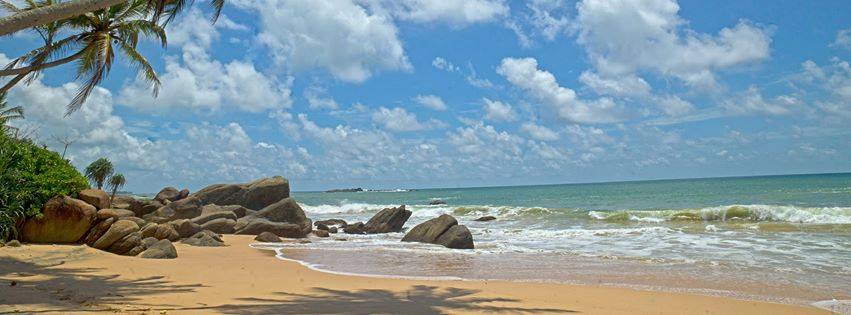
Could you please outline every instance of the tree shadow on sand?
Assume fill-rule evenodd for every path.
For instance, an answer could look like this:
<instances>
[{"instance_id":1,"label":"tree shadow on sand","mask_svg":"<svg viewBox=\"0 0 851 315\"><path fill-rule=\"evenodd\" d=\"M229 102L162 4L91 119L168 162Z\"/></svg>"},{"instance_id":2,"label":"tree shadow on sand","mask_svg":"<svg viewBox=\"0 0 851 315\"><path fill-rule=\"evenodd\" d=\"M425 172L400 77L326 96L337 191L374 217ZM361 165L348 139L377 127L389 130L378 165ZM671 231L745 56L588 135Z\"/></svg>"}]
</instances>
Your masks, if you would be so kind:
<instances>
[{"instance_id":1,"label":"tree shadow on sand","mask_svg":"<svg viewBox=\"0 0 851 315\"><path fill-rule=\"evenodd\" d=\"M99 268L75 268L63 267L64 263L61 257L55 258L35 257L26 261L0 256L0 314L5 309L11 310L19 309L26 313L56 313L107 310L100 304L135 304L143 296L175 293L190 292L202 285L175 285L159 276L134 279L121 279L118 274L108 275L98 275ZM40 309L39 311L28 310L29 306Z\"/></svg>"},{"instance_id":2,"label":"tree shadow on sand","mask_svg":"<svg viewBox=\"0 0 851 315\"><path fill-rule=\"evenodd\" d=\"M206 310L229 314L401 314L432 314L478 312L501 313L572 313L576 311L548 308L533 308L493 305L493 303L505 304L522 302L515 299L473 297L480 291L456 288L442 288L434 286L417 285L404 292L396 292L385 290L369 289L350 291L321 288L312 288L313 294L301 294L282 292L275 293L282 298L240 298L247 304L213 306L209 307L182 309L176 310Z\"/></svg>"}]
</instances>

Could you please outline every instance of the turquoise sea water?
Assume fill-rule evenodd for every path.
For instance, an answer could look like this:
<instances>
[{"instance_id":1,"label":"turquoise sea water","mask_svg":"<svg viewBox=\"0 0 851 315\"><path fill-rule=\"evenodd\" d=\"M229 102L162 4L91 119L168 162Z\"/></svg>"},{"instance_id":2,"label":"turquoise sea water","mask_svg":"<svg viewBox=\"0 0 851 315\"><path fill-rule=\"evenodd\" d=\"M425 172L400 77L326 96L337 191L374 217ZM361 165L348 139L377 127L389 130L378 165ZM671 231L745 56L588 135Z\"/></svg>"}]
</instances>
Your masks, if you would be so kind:
<instances>
[{"instance_id":1,"label":"turquoise sea water","mask_svg":"<svg viewBox=\"0 0 851 315\"><path fill-rule=\"evenodd\" d=\"M292 193L313 220L341 218L349 222L365 221L383 208L403 204L414 212L406 228L444 213L452 214L471 229L476 243L474 251L452 250L426 244L400 243L403 233L361 236L338 235L331 239L313 239L312 243L286 245L278 250L281 255L327 271L392 276L442 277L535 281L554 281L621 285L669 289L802 303L828 299L848 299L851 295L851 174L804 175L726 178L535 186L377 191L344 193L296 192ZM475 218L487 215L498 217L495 222L473 222ZM446 205L428 205L434 198L446 201Z\"/></svg>"}]
</instances>

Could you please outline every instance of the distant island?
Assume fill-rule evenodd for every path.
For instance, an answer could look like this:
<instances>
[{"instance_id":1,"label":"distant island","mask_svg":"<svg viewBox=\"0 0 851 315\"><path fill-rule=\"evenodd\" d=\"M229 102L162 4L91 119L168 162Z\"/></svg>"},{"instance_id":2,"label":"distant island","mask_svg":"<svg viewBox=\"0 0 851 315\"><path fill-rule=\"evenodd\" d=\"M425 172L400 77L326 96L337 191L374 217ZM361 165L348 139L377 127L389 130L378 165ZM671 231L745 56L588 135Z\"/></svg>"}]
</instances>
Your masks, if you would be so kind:
<instances>
[{"instance_id":1,"label":"distant island","mask_svg":"<svg viewBox=\"0 0 851 315\"><path fill-rule=\"evenodd\" d=\"M351 192L409 192L416 191L416 189L364 189L359 187L357 188L333 189L327 190L324 192L328 193Z\"/></svg>"},{"instance_id":2,"label":"distant island","mask_svg":"<svg viewBox=\"0 0 851 315\"><path fill-rule=\"evenodd\" d=\"M365 190L359 187L357 188L352 188L340 189L336 189L326 190L325 192L329 193L346 192L362 192Z\"/></svg>"}]
</instances>

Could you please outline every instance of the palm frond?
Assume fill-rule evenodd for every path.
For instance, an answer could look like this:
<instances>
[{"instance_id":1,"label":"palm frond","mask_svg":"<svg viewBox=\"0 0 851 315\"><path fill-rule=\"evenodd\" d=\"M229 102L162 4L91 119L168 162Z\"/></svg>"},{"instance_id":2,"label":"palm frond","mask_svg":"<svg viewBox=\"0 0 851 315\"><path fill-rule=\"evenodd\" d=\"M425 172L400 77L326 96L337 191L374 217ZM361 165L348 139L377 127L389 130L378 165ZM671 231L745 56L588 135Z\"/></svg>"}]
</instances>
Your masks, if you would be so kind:
<instances>
[{"instance_id":1,"label":"palm frond","mask_svg":"<svg viewBox=\"0 0 851 315\"><path fill-rule=\"evenodd\" d=\"M161 84L154 69L144 57L132 46L122 40L118 41L122 51L136 68L136 71L142 74L147 82L151 83L153 90L152 95L157 96Z\"/></svg>"}]
</instances>

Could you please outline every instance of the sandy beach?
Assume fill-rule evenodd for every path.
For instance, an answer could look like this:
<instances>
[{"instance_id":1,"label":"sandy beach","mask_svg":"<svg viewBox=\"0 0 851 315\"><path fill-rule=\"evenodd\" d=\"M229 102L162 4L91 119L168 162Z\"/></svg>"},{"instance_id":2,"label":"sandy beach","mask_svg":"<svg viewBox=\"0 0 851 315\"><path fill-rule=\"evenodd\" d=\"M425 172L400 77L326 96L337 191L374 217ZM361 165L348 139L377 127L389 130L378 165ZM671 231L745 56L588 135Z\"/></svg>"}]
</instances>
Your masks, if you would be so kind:
<instances>
[{"instance_id":1,"label":"sandy beach","mask_svg":"<svg viewBox=\"0 0 851 315\"><path fill-rule=\"evenodd\" d=\"M78 245L25 245L19 248L0 247L0 312L45 313L65 314L103 312L150 314L198 314L202 313L249 314L280 313L289 314L364 314L385 313L408 314L459 313L566 313L611 314L825 314L829 312L812 307L789 305L686 294L644 291L623 288L493 281L431 281L345 276L314 271L297 263L275 259L274 252L250 248L254 236L225 235L226 247L194 247L176 243L180 258L172 260L151 260L116 255Z\"/></svg>"}]
</instances>

